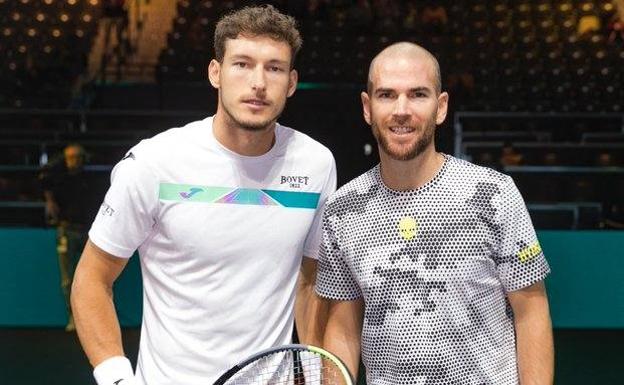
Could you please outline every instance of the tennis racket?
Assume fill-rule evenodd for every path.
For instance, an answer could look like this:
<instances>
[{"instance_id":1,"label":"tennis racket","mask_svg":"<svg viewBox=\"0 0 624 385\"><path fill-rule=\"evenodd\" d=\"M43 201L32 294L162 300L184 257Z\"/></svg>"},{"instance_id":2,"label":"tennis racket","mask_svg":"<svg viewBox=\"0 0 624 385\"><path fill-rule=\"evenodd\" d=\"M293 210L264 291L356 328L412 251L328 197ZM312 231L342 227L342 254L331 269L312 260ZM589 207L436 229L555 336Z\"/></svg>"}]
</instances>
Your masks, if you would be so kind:
<instances>
[{"instance_id":1,"label":"tennis racket","mask_svg":"<svg viewBox=\"0 0 624 385\"><path fill-rule=\"evenodd\" d=\"M354 385L352 377L344 363L334 355L318 347L293 344L273 348L262 351L237 364L222 375L213 385Z\"/></svg>"}]
</instances>

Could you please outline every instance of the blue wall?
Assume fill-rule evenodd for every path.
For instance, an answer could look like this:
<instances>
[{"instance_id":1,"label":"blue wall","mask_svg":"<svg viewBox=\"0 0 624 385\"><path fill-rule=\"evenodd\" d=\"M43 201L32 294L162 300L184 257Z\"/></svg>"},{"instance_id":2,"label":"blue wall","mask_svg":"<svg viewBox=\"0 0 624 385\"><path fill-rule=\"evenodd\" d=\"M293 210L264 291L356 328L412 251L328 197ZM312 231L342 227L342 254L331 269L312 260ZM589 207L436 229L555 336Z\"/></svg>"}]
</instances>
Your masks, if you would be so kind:
<instances>
[{"instance_id":1,"label":"blue wall","mask_svg":"<svg viewBox=\"0 0 624 385\"><path fill-rule=\"evenodd\" d=\"M0 229L0 259L1 263L0 274L0 326L65 326L67 318L60 280L56 251L56 231L48 229ZM133 257L116 283L114 294L119 319L123 326L134 326L140 324L142 307L140 268L137 257Z\"/></svg>"},{"instance_id":2,"label":"blue wall","mask_svg":"<svg viewBox=\"0 0 624 385\"><path fill-rule=\"evenodd\" d=\"M540 231L539 236L544 251L553 271L547 282L554 326L560 328L624 328L624 231ZM59 273L55 251L55 231L47 229L0 229L0 251L2 266L0 273L0 326L63 326L66 322L65 308L60 286ZM124 326L135 326L140 323L142 298L139 263L135 255L115 286L115 299L120 320Z\"/></svg>"}]
</instances>

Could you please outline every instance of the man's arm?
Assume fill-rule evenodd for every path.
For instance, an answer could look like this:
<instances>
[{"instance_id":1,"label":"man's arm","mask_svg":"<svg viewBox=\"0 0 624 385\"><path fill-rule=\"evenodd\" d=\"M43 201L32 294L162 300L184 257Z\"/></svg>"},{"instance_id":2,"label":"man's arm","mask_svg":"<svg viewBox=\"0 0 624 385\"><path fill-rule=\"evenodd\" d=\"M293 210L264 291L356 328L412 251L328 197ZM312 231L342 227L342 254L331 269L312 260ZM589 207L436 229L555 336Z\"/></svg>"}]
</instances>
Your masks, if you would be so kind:
<instances>
[{"instance_id":1,"label":"man's arm","mask_svg":"<svg viewBox=\"0 0 624 385\"><path fill-rule=\"evenodd\" d=\"M322 345L323 340L324 328L327 318L327 301L319 297L315 292L314 287L316 280L318 262L314 259L303 256L301 268L297 284L297 292L295 304L295 321L300 343L318 346Z\"/></svg>"},{"instance_id":2,"label":"man's arm","mask_svg":"<svg viewBox=\"0 0 624 385\"><path fill-rule=\"evenodd\" d=\"M328 318L324 338L323 348L336 355L344 362L356 380L358 377L358 373L360 357L361 335L364 311L364 303L361 298L353 301L344 301L330 300L328 306Z\"/></svg>"},{"instance_id":3,"label":"man's arm","mask_svg":"<svg viewBox=\"0 0 624 385\"><path fill-rule=\"evenodd\" d=\"M75 272L71 293L71 303L78 335L84 350L90 362L94 367L111 357L124 355L119 322L114 308L112 290L113 284L127 263L128 259L115 257L99 248L90 241L87 242Z\"/></svg>"},{"instance_id":4,"label":"man's arm","mask_svg":"<svg viewBox=\"0 0 624 385\"><path fill-rule=\"evenodd\" d=\"M544 284L540 281L528 287L507 294L513 310L517 343L517 354L520 385L552 385L554 374L554 348L551 322L547 297Z\"/></svg>"}]
</instances>

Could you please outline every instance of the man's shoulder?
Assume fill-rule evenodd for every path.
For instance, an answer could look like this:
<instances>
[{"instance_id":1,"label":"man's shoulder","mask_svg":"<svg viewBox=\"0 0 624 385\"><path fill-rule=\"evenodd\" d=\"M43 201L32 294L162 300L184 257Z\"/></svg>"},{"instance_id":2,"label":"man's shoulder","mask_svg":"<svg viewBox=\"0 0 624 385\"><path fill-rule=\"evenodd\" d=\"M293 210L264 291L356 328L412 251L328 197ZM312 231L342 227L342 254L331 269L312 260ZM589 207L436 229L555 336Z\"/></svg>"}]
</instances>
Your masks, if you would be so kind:
<instances>
[{"instance_id":1,"label":"man's shoulder","mask_svg":"<svg viewBox=\"0 0 624 385\"><path fill-rule=\"evenodd\" d=\"M378 172L378 166L375 167L348 182L337 190L327 201L327 215L339 215L347 211L360 210L375 196L381 187L379 179L377 176Z\"/></svg>"},{"instance_id":2,"label":"man's shoulder","mask_svg":"<svg viewBox=\"0 0 624 385\"><path fill-rule=\"evenodd\" d=\"M513 179L507 175L491 168L474 164L466 160L451 157L449 168L445 184L445 188L453 190L458 198L474 204L480 205L480 202L490 202L496 196L508 196L509 193L513 194L517 191ZM498 198L495 202L502 202Z\"/></svg>"},{"instance_id":3,"label":"man's shoulder","mask_svg":"<svg viewBox=\"0 0 624 385\"><path fill-rule=\"evenodd\" d=\"M483 183L506 184L512 179L509 176L498 171L492 168L475 164L463 159L453 157L449 155L450 173L455 180L471 184Z\"/></svg>"},{"instance_id":4,"label":"man's shoulder","mask_svg":"<svg viewBox=\"0 0 624 385\"><path fill-rule=\"evenodd\" d=\"M151 137L142 140L128 151L125 156L135 157L139 156L147 158L152 160L169 157L174 151L188 151L188 144L197 143L200 132L210 126L205 119L199 121L195 121L179 127L170 128Z\"/></svg>"},{"instance_id":5,"label":"man's shoulder","mask_svg":"<svg viewBox=\"0 0 624 385\"><path fill-rule=\"evenodd\" d=\"M279 135L288 148L300 152L309 156L319 157L333 160L333 155L330 149L318 141L306 134L290 127L279 124L276 127L276 135Z\"/></svg>"}]
</instances>

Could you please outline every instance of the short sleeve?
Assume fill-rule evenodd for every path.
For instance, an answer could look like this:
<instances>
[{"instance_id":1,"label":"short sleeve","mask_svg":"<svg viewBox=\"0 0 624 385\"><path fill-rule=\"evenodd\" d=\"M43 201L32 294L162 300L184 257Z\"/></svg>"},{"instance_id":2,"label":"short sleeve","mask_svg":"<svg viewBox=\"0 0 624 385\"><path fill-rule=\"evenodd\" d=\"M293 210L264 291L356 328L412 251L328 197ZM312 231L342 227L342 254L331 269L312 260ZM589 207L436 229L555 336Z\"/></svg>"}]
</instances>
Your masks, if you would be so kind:
<instances>
[{"instance_id":1,"label":"short sleeve","mask_svg":"<svg viewBox=\"0 0 624 385\"><path fill-rule=\"evenodd\" d=\"M544 279L551 272L538 240L527 209L523 199L511 177L507 177L506 183L503 185L499 204L500 220L500 242L496 259L498 275L506 291L513 291L522 289Z\"/></svg>"},{"instance_id":2,"label":"short sleeve","mask_svg":"<svg viewBox=\"0 0 624 385\"><path fill-rule=\"evenodd\" d=\"M105 196L104 200L89 232L89 237L92 242L105 251L115 256L125 258L131 257L134 252L146 239L154 226L158 204L158 181L150 168L142 161L129 152L127 156L114 167L111 176L111 185Z\"/></svg>"},{"instance_id":3,"label":"short sleeve","mask_svg":"<svg viewBox=\"0 0 624 385\"><path fill-rule=\"evenodd\" d=\"M323 222L323 229L322 242L320 248L316 287L316 292L323 297L338 300L354 300L362 296L360 289L345 258L345 254L336 233L336 230L342 228L338 216L329 216L324 213Z\"/></svg>"},{"instance_id":4,"label":"short sleeve","mask_svg":"<svg viewBox=\"0 0 624 385\"><path fill-rule=\"evenodd\" d=\"M314 259L318 259L319 249L321 241L323 209L328 198L330 196L335 192L337 184L337 177L335 161L332 155L329 170L325 183L321 192L314 218L304 244L303 254L307 257Z\"/></svg>"}]
</instances>

